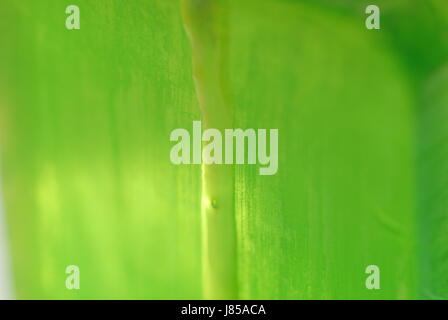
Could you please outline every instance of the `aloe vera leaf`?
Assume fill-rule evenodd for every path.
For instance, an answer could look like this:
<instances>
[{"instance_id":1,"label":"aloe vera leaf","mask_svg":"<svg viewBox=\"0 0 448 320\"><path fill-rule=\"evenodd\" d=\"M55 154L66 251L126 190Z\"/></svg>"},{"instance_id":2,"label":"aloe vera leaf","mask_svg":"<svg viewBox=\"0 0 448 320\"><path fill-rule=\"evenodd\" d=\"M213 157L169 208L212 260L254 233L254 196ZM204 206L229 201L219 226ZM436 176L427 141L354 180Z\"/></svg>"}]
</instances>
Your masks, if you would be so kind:
<instances>
[{"instance_id":1,"label":"aloe vera leaf","mask_svg":"<svg viewBox=\"0 0 448 320\"><path fill-rule=\"evenodd\" d=\"M201 298L200 199L201 192L200 167L169 167L169 133L173 128L188 127L201 116L192 77L190 47L185 35L178 1L91 2L79 0L83 22L81 32L69 34L62 28L64 5L55 1L0 3L1 42L7 43L0 49L1 87L0 116L5 196L19 297L100 298ZM276 177L259 177L256 167L236 167L235 187L238 297L247 298L416 298L418 267L429 261L422 284L432 297L445 297L443 253L443 220L427 217L425 235L440 239L421 249L425 256L416 256L417 232L414 153L417 146L414 128L416 97L420 92L411 77L424 79L444 61L444 18L421 17L412 7L418 1L407 1L408 10L385 13L382 32L373 34L363 29L363 12L348 13L299 1L225 1L228 12L228 68L220 75L228 78L230 97L235 114L235 127L280 128L280 168ZM69 292L62 287L64 266L79 261L86 282L81 292ZM382 290L366 291L364 267L375 262L382 270ZM439 162L429 173L426 184L437 195L443 188L443 167ZM423 105L443 105L444 100L426 93ZM443 202L425 203L435 213L442 212ZM413 31L416 16L422 23L417 37ZM441 0L435 14L446 8ZM438 130L426 139L437 140ZM388 37L393 32L396 45Z\"/></svg>"},{"instance_id":2,"label":"aloe vera leaf","mask_svg":"<svg viewBox=\"0 0 448 320\"><path fill-rule=\"evenodd\" d=\"M209 299L233 299L237 298L236 261L236 252L234 196L234 165L202 164L202 253L202 263L204 298ZM193 75L195 82L203 126L203 130L210 128L222 130L233 127L233 110L228 100L228 94L225 90L226 84L226 37L227 28L225 7L221 2L211 1L183 0L185 25L192 44Z\"/></svg>"},{"instance_id":3,"label":"aloe vera leaf","mask_svg":"<svg viewBox=\"0 0 448 320\"><path fill-rule=\"evenodd\" d=\"M415 183L414 139L415 135L413 86L395 51L381 35L369 33L359 19L297 2L269 1L231 1L229 74L235 111L236 127L251 128L279 128L279 170L276 176L260 177L255 167L236 167L236 185L239 293L242 299L281 298L285 299L366 298L412 298L417 296L417 281ZM382 290L367 290L364 284L366 278L365 269L370 264L377 264L382 271Z\"/></svg>"},{"instance_id":4,"label":"aloe vera leaf","mask_svg":"<svg viewBox=\"0 0 448 320\"><path fill-rule=\"evenodd\" d=\"M448 109L448 68L444 66L428 78L422 91L420 102L419 123L419 190L419 223L421 235L421 241L419 255L421 266L421 294L424 299L447 299L448 295L447 279L448 265L447 261L448 251L446 238L448 227L448 217L446 203L446 192L447 178L446 174L447 132L445 120Z\"/></svg>"},{"instance_id":5,"label":"aloe vera leaf","mask_svg":"<svg viewBox=\"0 0 448 320\"><path fill-rule=\"evenodd\" d=\"M171 130L189 126L199 115L191 67L190 45L185 34L179 1L75 1L81 11L81 30L72 32L65 29L65 2L48 0L40 1L25 0L20 2L0 2L0 14L12 27L0 35L1 47L0 76L7 99L0 106L1 122L8 124L1 127L2 147L2 179L11 245L17 298L104 299L160 299L201 298L200 166L173 166L169 159ZM66 290L65 285L65 268L72 264L80 266L81 290Z\"/></svg>"}]
</instances>

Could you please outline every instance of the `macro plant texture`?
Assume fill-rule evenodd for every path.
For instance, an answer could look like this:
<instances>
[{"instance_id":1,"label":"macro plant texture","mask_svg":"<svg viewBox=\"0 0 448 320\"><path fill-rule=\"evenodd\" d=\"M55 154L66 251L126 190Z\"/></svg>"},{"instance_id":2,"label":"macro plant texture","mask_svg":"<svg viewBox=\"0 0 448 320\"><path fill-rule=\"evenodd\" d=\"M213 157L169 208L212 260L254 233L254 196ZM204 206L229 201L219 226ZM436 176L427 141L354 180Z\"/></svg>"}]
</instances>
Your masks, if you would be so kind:
<instances>
[{"instance_id":1,"label":"macro plant texture","mask_svg":"<svg viewBox=\"0 0 448 320\"><path fill-rule=\"evenodd\" d=\"M0 0L0 177L4 216L0 216L0 244L7 254L0 254L0 270L11 270L9 277L0 277L0 288L11 287L16 299L448 299L448 18L447 0L111 0ZM272 175L260 175L258 166L244 164L222 165L174 165L170 160L170 133L177 128L191 128L194 121L201 121L204 128L278 129L278 171ZM367 30L365 7L373 4L381 8L381 29ZM377 265L381 273L380 289L366 289L366 266ZM72 4L80 8L80 29L66 29L66 8ZM80 288L66 289L66 267L79 266Z\"/></svg>"}]
</instances>

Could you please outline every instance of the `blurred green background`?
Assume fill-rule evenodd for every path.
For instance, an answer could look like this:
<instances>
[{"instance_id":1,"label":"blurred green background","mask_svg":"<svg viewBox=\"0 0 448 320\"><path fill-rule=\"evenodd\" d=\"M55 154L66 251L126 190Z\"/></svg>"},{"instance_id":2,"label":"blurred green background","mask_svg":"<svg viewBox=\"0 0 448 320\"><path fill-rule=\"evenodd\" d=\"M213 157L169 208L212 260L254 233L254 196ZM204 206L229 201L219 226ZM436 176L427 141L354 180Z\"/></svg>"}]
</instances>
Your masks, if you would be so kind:
<instances>
[{"instance_id":1,"label":"blurred green background","mask_svg":"<svg viewBox=\"0 0 448 320\"><path fill-rule=\"evenodd\" d=\"M237 254L237 299L435 299L448 297L448 232L447 191L448 130L444 122L448 112L448 3L444 0L339 0L219 0L225 14L226 41L224 79L234 111L235 128L279 128L279 172L273 176L258 176L258 166L236 166L234 186ZM203 299L201 276L201 166L173 166L169 159L171 130L191 127L192 121L202 119L192 75L192 49L184 28L180 0L72 0L0 0L0 137L2 182L16 298L30 299ZM366 30L364 9L371 3L381 8L381 30ZM364 269L373 263L381 268L381 290L366 290ZM81 30L65 29L65 8L74 3L81 9ZM65 268L73 263L81 268L81 290L67 290Z\"/></svg>"}]
</instances>

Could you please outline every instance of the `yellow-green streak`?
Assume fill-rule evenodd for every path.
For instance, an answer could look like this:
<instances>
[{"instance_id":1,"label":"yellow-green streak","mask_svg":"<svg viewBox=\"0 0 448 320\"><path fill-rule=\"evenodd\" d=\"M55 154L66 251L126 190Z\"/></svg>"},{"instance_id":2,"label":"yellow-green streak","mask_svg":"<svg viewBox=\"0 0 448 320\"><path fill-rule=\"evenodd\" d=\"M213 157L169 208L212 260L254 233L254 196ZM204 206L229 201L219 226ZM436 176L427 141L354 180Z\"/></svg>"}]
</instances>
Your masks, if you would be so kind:
<instances>
[{"instance_id":1,"label":"yellow-green streak","mask_svg":"<svg viewBox=\"0 0 448 320\"><path fill-rule=\"evenodd\" d=\"M226 83L224 73L226 62L226 28L225 21L226 13L225 8L220 1L212 0L182 0L185 25L192 44L193 74L202 117L203 129L214 128L221 130L233 127L233 111L228 102L225 87ZM237 298L236 263L236 241L234 205L234 167L230 165L202 165L202 206L203 246L203 283L204 299L233 299Z\"/></svg>"}]
</instances>

